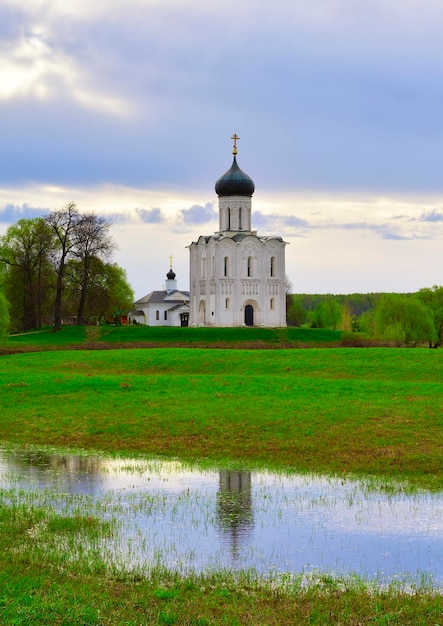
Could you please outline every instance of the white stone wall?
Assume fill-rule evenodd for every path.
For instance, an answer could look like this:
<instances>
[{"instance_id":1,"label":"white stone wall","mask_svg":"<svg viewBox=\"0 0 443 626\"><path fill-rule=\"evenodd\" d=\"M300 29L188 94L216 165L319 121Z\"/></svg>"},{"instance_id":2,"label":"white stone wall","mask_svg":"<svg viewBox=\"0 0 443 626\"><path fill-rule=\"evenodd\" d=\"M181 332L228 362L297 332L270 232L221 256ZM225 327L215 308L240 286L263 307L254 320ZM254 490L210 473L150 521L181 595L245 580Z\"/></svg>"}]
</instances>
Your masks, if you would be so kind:
<instances>
[{"instance_id":1,"label":"white stone wall","mask_svg":"<svg viewBox=\"0 0 443 626\"><path fill-rule=\"evenodd\" d=\"M154 303L144 306L138 306L138 310L143 311L144 315L143 317L139 316L135 317L138 323L145 324L149 326L181 326L180 311L168 311L172 304L158 303ZM159 315L159 319L157 320L156 312L158 311ZM167 319L164 318L165 310L167 313Z\"/></svg>"},{"instance_id":2,"label":"white stone wall","mask_svg":"<svg viewBox=\"0 0 443 626\"><path fill-rule=\"evenodd\" d=\"M247 234L239 241L235 241L231 236L239 233L229 233L229 236L200 237L198 241L190 246L190 288L191 292L190 311L190 325L196 325L237 327L245 324L245 306L252 305L254 312L254 326L282 327L286 326L285 269L285 243L278 239L257 237L254 233Z\"/></svg>"},{"instance_id":3,"label":"white stone wall","mask_svg":"<svg viewBox=\"0 0 443 626\"><path fill-rule=\"evenodd\" d=\"M219 228L220 232L246 232L251 231L251 198L247 196L230 196L219 198Z\"/></svg>"}]
</instances>

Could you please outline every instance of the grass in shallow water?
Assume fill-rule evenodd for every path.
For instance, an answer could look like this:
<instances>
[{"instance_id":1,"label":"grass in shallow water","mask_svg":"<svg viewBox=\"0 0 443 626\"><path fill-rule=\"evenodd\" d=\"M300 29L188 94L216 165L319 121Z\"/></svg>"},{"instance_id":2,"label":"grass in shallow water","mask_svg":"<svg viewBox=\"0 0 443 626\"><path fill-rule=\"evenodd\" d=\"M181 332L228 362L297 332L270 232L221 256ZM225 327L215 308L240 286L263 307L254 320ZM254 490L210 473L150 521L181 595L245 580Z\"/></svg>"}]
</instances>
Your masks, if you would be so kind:
<instances>
[{"instance_id":1,"label":"grass in shallow water","mask_svg":"<svg viewBox=\"0 0 443 626\"><path fill-rule=\"evenodd\" d=\"M154 569L148 577L111 571L93 552L86 560L81 550L77 550L77 558L72 557L72 544L59 541L59 534L73 539L79 534L84 538L91 530L86 518L82 520L52 517L51 509L38 510L30 506L17 504L13 507L0 505L0 620L2 624L26 626L70 625L101 626L164 624L191 625L243 625L322 624L419 626L441 624L443 617L443 600L441 595L423 588L413 593L402 593L394 588L378 591L356 579L341 581L328 576L320 576L309 586L302 586L300 579L290 578L281 584L263 583L252 574L245 573L236 575L224 572L183 577L160 568ZM35 541L35 528L40 528L40 541ZM99 528L93 523L93 535Z\"/></svg>"}]
</instances>

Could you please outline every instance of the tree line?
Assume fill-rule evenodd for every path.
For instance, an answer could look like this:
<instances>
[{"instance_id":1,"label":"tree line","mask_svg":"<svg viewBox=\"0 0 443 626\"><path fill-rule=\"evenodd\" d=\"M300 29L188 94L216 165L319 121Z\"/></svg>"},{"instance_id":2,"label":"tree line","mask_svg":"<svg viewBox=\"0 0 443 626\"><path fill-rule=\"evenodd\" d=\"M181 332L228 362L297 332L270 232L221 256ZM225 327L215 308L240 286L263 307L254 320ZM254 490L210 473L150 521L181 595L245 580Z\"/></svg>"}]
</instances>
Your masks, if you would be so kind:
<instances>
[{"instance_id":1,"label":"tree line","mask_svg":"<svg viewBox=\"0 0 443 626\"><path fill-rule=\"evenodd\" d=\"M427 344L432 348L443 344L443 287L435 286L431 288L422 288L416 293L403 294L393 293L382 293L338 295L290 294L287 298L287 325L340 330L359 334L365 337L384 341L390 344L412 346Z\"/></svg>"},{"instance_id":2,"label":"tree line","mask_svg":"<svg viewBox=\"0 0 443 626\"><path fill-rule=\"evenodd\" d=\"M51 211L45 218L22 219L8 228L6 234L0 238L0 320L9 316L10 330L33 330L52 323L55 330L60 329L64 317L72 317L80 326L90 319L99 320L117 312L130 310L134 300L134 294L127 280L125 270L110 261L117 247L109 233L110 221L93 213L80 213L75 203L71 202L60 209Z\"/></svg>"}]
</instances>

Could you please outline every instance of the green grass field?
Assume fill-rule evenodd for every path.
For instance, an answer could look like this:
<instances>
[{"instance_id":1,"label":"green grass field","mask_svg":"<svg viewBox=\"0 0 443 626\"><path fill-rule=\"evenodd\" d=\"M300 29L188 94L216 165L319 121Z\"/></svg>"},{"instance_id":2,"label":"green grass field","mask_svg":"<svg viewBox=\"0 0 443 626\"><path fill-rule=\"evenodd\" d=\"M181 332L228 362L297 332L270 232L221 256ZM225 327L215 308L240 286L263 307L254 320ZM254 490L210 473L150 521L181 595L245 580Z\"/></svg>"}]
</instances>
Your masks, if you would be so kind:
<instances>
[{"instance_id":1,"label":"green grass field","mask_svg":"<svg viewBox=\"0 0 443 626\"><path fill-rule=\"evenodd\" d=\"M56 445L134 454L160 455L217 464L385 477L389 487L405 480L411 488L443 489L443 353L436 349L349 348L273 349L269 334L253 343L266 341L266 349L223 349L228 333L222 340L209 332L204 342L219 349L195 347L177 348L182 339L140 339L140 333L131 334L133 349L96 349L129 343L131 329L109 328L110 336L87 337L84 329L11 338L6 352L0 358L0 440L29 445ZM112 530L94 519L58 517L51 509L37 510L30 502L9 504L10 494L0 492L0 623L23 626L34 625L123 626L175 624L193 626L270 626L300 624L431 626L443 624L443 596L434 590L420 589L411 594L392 588L377 591L356 580L353 584L322 576L316 585L302 589L296 580L285 587L263 584L246 572L237 577L226 572L184 577L158 570L149 578L113 573L93 554L77 554L79 536L89 535L91 545ZM146 346L157 344L172 346L167 349ZM46 539L43 543L34 541L35 534ZM281 338L275 344L288 346ZM92 342L92 350L81 349ZM319 345L318 336L310 345Z\"/></svg>"},{"instance_id":2,"label":"green grass field","mask_svg":"<svg viewBox=\"0 0 443 626\"><path fill-rule=\"evenodd\" d=\"M441 435L443 423L443 352L435 350L401 349L222 350L169 348L52 351L5 355L0 360L0 379L2 418L0 422L0 439L17 442L123 451L252 466L259 464L304 471L369 474L402 480L431 489L443 488L443 441Z\"/></svg>"}]
</instances>

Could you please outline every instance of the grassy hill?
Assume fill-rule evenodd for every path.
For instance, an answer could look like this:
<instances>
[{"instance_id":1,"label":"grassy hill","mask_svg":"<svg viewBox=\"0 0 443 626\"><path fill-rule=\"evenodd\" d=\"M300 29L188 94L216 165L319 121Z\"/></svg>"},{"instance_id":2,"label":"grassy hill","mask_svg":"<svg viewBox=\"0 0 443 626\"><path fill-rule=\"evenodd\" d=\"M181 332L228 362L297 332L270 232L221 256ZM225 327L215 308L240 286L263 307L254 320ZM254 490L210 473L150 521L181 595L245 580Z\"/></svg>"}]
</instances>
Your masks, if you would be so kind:
<instances>
[{"instance_id":1,"label":"grassy hill","mask_svg":"<svg viewBox=\"0 0 443 626\"><path fill-rule=\"evenodd\" d=\"M108 325L99 327L65 326L55 334L50 327L39 331L10 336L5 348L11 350L42 349L56 349L83 346L98 348L110 348L118 346L131 347L169 346L232 347L254 348L281 347L301 347L331 345L339 345L342 338L342 332L325 329L291 328L211 328L151 327L138 325L130 326L118 326Z\"/></svg>"}]
</instances>

